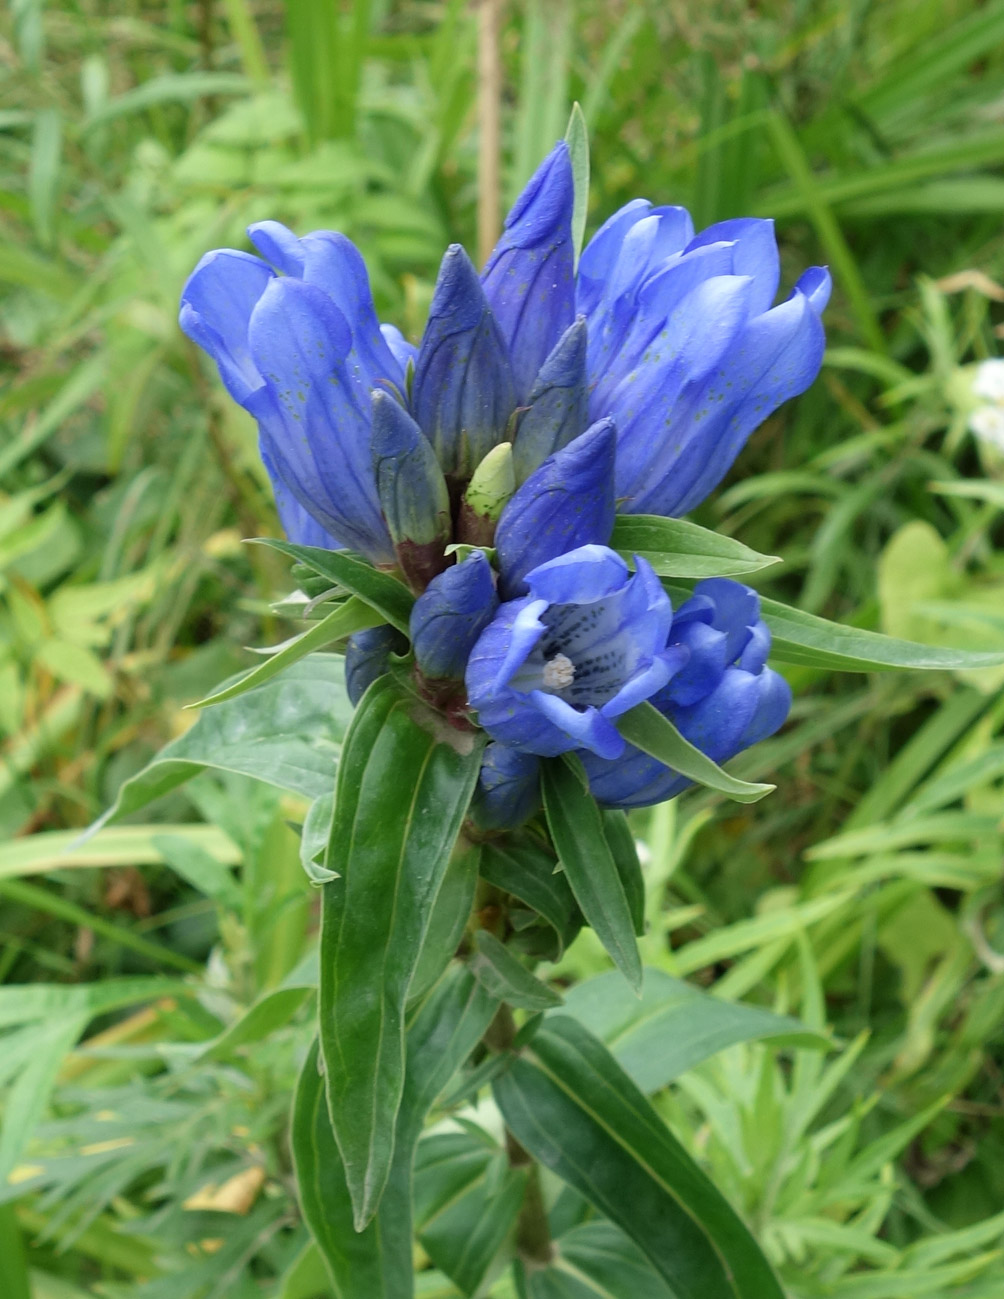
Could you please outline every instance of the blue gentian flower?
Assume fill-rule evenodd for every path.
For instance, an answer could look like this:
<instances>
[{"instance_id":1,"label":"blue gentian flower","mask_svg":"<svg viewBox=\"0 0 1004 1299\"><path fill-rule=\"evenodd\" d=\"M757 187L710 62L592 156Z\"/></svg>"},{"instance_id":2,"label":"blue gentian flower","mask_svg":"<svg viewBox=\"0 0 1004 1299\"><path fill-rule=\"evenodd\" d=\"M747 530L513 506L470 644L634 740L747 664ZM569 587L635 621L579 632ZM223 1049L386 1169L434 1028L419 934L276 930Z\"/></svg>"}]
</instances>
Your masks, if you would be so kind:
<instances>
[{"instance_id":1,"label":"blue gentian flower","mask_svg":"<svg viewBox=\"0 0 1004 1299\"><path fill-rule=\"evenodd\" d=\"M528 596L504 603L471 652L466 673L467 697L480 725L499 743L533 755L550 756L580 748L607 759L618 759L627 747L616 726L616 718L663 688L688 654L667 645L672 618L671 602L648 563L636 557L637 572L631 575L623 559L605 546L586 545L545 563L526 574Z\"/></svg>"},{"instance_id":2,"label":"blue gentian flower","mask_svg":"<svg viewBox=\"0 0 1004 1299\"><path fill-rule=\"evenodd\" d=\"M751 218L721 222L696 235L685 210L633 201L607 221L583 250L576 276L571 228L574 189L568 148L562 141L539 167L506 220L504 233L480 277L459 245L446 251L423 338L417 349L377 318L363 259L344 235L321 231L299 238L275 221L260 222L248 230L260 256L225 249L205 255L182 291L181 327L212 356L231 395L257 418L262 454L276 490L290 498L333 540L391 568L400 561L402 518L389 519L375 476L371 393L392 394L434 451L454 508L478 465L498 443L511 439L517 483L524 484L543 463L601 420L611 419L616 432L615 494L620 511L678 515L698 504L720 481L755 427L785 400L807 388L819 370L824 345L820 315L829 294L829 275L819 267L805 272L787 301L773 306L780 274L772 223ZM440 498L414 515L423 519L439 513ZM426 475L427 491L438 492L437 476ZM565 550L582 541L569 534Z\"/></svg>"},{"instance_id":3,"label":"blue gentian flower","mask_svg":"<svg viewBox=\"0 0 1004 1299\"><path fill-rule=\"evenodd\" d=\"M651 696L649 701L668 717L691 743L719 764L777 731L788 716L792 691L783 677L765 665L772 638L759 613L759 597L751 588L727 579L710 579L696 584L693 596L676 611L669 639L672 645L686 653L686 661L665 686ZM615 763L587 751L581 754L594 796L605 805L629 808L661 802L678 795L691 782L629 744Z\"/></svg>"}]
</instances>

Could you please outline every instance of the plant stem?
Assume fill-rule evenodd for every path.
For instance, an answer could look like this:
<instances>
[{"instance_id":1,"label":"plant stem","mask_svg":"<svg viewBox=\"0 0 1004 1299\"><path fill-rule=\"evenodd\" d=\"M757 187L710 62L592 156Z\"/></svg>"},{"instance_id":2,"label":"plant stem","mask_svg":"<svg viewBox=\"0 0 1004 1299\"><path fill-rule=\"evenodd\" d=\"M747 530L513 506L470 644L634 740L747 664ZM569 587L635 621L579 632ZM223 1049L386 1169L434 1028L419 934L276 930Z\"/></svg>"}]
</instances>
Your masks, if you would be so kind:
<instances>
[{"instance_id":1,"label":"plant stem","mask_svg":"<svg viewBox=\"0 0 1004 1299\"><path fill-rule=\"evenodd\" d=\"M527 1178L523 1201L517 1224L517 1250L522 1261L530 1268L545 1266L552 1260L553 1252L549 1223L541 1186L539 1166L507 1128L505 1135L506 1149L510 1165L514 1168L526 1168Z\"/></svg>"},{"instance_id":2,"label":"plant stem","mask_svg":"<svg viewBox=\"0 0 1004 1299\"><path fill-rule=\"evenodd\" d=\"M479 134L478 165L478 243L479 264L484 265L500 234L500 171L502 74L499 38L502 0L480 0L478 8L478 66L477 103Z\"/></svg>"}]
</instances>

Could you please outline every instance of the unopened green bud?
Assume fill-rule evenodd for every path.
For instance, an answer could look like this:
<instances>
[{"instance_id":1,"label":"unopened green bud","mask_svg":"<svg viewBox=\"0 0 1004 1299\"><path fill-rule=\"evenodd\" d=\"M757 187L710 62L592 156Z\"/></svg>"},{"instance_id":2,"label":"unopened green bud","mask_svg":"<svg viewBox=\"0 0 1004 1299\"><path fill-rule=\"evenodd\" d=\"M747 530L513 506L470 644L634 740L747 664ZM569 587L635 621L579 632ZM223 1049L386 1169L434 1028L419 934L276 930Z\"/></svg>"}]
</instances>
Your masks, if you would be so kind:
<instances>
[{"instance_id":1,"label":"unopened green bud","mask_svg":"<svg viewBox=\"0 0 1004 1299\"><path fill-rule=\"evenodd\" d=\"M505 506L516 490L516 484L511 442L502 442L493 448L478 465L464 495L459 514L457 532L458 540L479 546L491 546L494 536L495 526Z\"/></svg>"}]
</instances>

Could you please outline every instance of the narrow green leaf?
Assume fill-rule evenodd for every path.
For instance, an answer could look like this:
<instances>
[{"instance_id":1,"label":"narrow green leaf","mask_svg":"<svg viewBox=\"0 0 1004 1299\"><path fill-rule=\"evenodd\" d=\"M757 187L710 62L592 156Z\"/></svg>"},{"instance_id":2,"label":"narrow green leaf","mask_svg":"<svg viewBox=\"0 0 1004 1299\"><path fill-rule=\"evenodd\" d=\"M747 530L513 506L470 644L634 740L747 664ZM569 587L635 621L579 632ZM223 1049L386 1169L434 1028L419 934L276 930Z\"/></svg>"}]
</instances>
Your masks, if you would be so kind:
<instances>
[{"instance_id":1,"label":"narrow green leaf","mask_svg":"<svg viewBox=\"0 0 1004 1299\"><path fill-rule=\"evenodd\" d=\"M479 770L483 737L449 728L415 698L402 693L389 676L373 683L358 707L346 740L337 782L334 819L326 866L341 876L323 886L320 1027L329 1109L356 1211L359 1230L373 1217L390 1171L394 1145L394 1121L401 1098L404 1060L404 1007L433 909Z\"/></svg>"},{"instance_id":2,"label":"narrow green leaf","mask_svg":"<svg viewBox=\"0 0 1004 1299\"><path fill-rule=\"evenodd\" d=\"M615 522L611 545L630 561L636 553L646 559L658 575L673 578L702 578L716 576L736 576L757 571L781 562L778 557L760 554L735 539L721 535L684 519L642 515L619 515Z\"/></svg>"},{"instance_id":3,"label":"narrow green leaf","mask_svg":"<svg viewBox=\"0 0 1004 1299\"><path fill-rule=\"evenodd\" d=\"M108 100L86 118L81 128L86 133L101 124L122 116L145 111L156 106L168 103L187 103L206 96L241 95L253 89L253 83L247 78L235 72L196 72L168 74L148 79L138 86L113 99Z\"/></svg>"},{"instance_id":4,"label":"narrow green leaf","mask_svg":"<svg viewBox=\"0 0 1004 1299\"><path fill-rule=\"evenodd\" d=\"M641 937L645 931L645 885L635 840L625 812L615 809L605 809L601 812L604 834L624 889L634 926L635 935Z\"/></svg>"},{"instance_id":5,"label":"narrow green leaf","mask_svg":"<svg viewBox=\"0 0 1004 1299\"><path fill-rule=\"evenodd\" d=\"M678 1299L782 1299L782 1292L770 1266L739 1217L668 1130L642 1094L602 1044L572 1018L553 1015L541 1028L530 1047L492 1087L506 1124L522 1145L629 1235L665 1279Z\"/></svg>"},{"instance_id":6,"label":"narrow green leaf","mask_svg":"<svg viewBox=\"0 0 1004 1299\"><path fill-rule=\"evenodd\" d=\"M304 564L334 584L342 586L378 611L386 621L406 635L409 635L409 620L414 597L405 585L389 574L376 569L363 558L348 551L336 551L296 545L275 539L256 538L255 543L266 545Z\"/></svg>"},{"instance_id":7,"label":"narrow green leaf","mask_svg":"<svg viewBox=\"0 0 1004 1299\"><path fill-rule=\"evenodd\" d=\"M590 175L588 128L580 104L576 101L573 106L564 138L568 146L573 177L574 195L572 221L572 238L576 268L583 244L587 218Z\"/></svg>"},{"instance_id":8,"label":"narrow green leaf","mask_svg":"<svg viewBox=\"0 0 1004 1299\"><path fill-rule=\"evenodd\" d=\"M5 1299L32 1299L32 1292L23 1240L13 1205L0 1205L0 1256L3 1260L5 1288Z\"/></svg>"},{"instance_id":9,"label":"narrow green leaf","mask_svg":"<svg viewBox=\"0 0 1004 1299\"><path fill-rule=\"evenodd\" d=\"M640 988L642 975L631 910L616 864L606 839L599 807L588 791L581 765L574 757L566 757L542 763L541 783L545 812L552 839L568 881L587 922L594 930L614 962L635 989Z\"/></svg>"},{"instance_id":10,"label":"narrow green leaf","mask_svg":"<svg viewBox=\"0 0 1004 1299\"><path fill-rule=\"evenodd\" d=\"M906 668L932 670L958 670L1004 665L1004 650L973 650L933 647L831 622L825 619L769 599L761 598L761 613L772 634L772 657L780 662L834 670L868 672Z\"/></svg>"},{"instance_id":11,"label":"narrow green leaf","mask_svg":"<svg viewBox=\"0 0 1004 1299\"><path fill-rule=\"evenodd\" d=\"M212 857L220 865L235 865L241 861L241 851L220 828L203 824L179 825L166 823L110 827L84 837L77 831L45 831L0 844L0 879L30 875L81 867L131 866L160 864L165 861L162 840L181 840Z\"/></svg>"},{"instance_id":12,"label":"narrow green leaf","mask_svg":"<svg viewBox=\"0 0 1004 1299\"><path fill-rule=\"evenodd\" d=\"M122 785L114 805L92 826L91 834L109 822L139 810L208 767L238 772L314 799L331 791L340 745L352 710L345 691L343 659L337 655L315 654L288 667L280 676L235 699L228 700L201 714L190 730L166 746L149 765Z\"/></svg>"},{"instance_id":13,"label":"narrow green leaf","mask_svg":"<svg viewBox=\"0 0 1004 1299\"><path fill-rule=\"evenodd\" d=\"M675 1291L671 1290L643 1253L628 1236L613 1224L602 1219L595 1218L561 1234L555 1243L556 1255L551 1265L527 1276L527 1299L669 1299L677 1299Z\"/></svg>"},{"instance_id":14,"label":"narrow green leaf","mask_svg":"<svg viewBox=\"0 0 1004 1299\"><path fill-rule=\"evenodd\" d=\"M659 712L651 703L644 701L619 719L618 727L625 739L640 749L693 781L725 794L736 801L744 803L756 802L775 789L775 785L746 782L730 775L683 737L670 720Z\"/></svg>"},{"instance_id":15,"label":"narrow green leaf","mask_svg":"<svg viewBox=\"0 0 1004 1299\"><path fill-rule=\"evenodd\" d=\"M508 835L501 839L485 843L482 848L480 872L482 878L525 904L550 926L554 934L554 950L549 959L558 960L581 927L581 915L565 873L557 869L557 860L538 840L527 835Z\"/></svg>"},{"instance_id":16,"label":"narrow green leaf","mask_svg":"<svg viewBox=\"0 0 1004 1299\"><path fill-rule=\"evenodd\" d=\"M516 1007L532 1011L549 1009L562 1004L561 996L538 979L489 931L479 930L475 935L474 943L476 951L468 963L471 972L493 996Z\"/></svg>"},{"instance_id":17,"label":"narrow green leaf","mask_svg":"<svg viewBox=\"0 0 1004 1299\"><path fill-rule=\"evenodd\" d=\"M606 1043L621 1066L643 1092L654 1092L717 1052L739 1042L757 1040L826 1050L830 1039L793 1018L775 1015L761 1008L726 1001L656 969L646 968L644 989L640 998L627 994L622 981L611 971L580 982L566 994L566 1011Z\"/></svg>"},{"instance_id":18,"label":"narrow green leaf","mask_svg":"<svg viewBox=\"0 0 1004 1299\"><path fill-rule=\"evenodd\" d=\"M437 895L408 993L409 1001L423 997L442 975L457 951L470 918L477 884L482 845L470 844L462 834L452 854Z\"/></svg>"},{"instance_id":19,"label":"narrow green leaf","mask_svg":"<svg viewBox=\"0 0 1004 1299\"><path fill-rule=\"evenodd\" d=\"M190 708L201 708L225 702L261 685L307 655L355 633L379 625L384 619L371 607L355 596L346 601L236 681L197 702L186 705Z\"/></svg>"},{"instance_id":20,"label":"narrow green leaf","mask_svg":"<svg viewBox=\"0 0 1004 1299\"><path fill-rule=\"evenodd\" d=\"M424 1120L434 1101L477 1044L495 1014L498 1004L461 966L454 966L419 1008L408 1028L406 1073L400 1109L397 1116L393 1166L375 1219L362 1231L356 1231L352 1202L339 1149L334 1137L325 1100L325 1090L316 1043L305 1062L294 1102L291 1137L302 1211L328 1267L336 1299L407 1299L413 1292L412 1241L412 1164Z\"/></svg>"},{"instance_id":21,"label":"narrow green leaf","mask_svg":"<svg viewBox=\"0 0 1004 1299\"><path fill-rule=\"evenodd\" d=\"M41 1025L33 1031L31 1057L12 1085L5 1099L2 1129L0 1133L0 1185L5 1185L11 1172L19 1160L38 1123L43 1117L60 1067L65 1056L81 1035L89 1019L85 1012L77 1017L63 1018Z\"/></svg>"}]
</instances>

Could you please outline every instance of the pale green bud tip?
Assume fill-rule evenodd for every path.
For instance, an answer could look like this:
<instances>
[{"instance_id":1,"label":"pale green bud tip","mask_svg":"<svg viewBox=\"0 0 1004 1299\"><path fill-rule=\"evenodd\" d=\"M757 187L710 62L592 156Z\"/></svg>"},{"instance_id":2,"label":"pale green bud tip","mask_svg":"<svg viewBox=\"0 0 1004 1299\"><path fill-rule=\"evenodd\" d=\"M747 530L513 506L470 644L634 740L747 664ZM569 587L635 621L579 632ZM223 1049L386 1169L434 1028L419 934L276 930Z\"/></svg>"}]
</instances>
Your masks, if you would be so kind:
<instances>
[{"instance_id":1,"label":"pale green bud tip","mask_svg":"<svg viewBox=\"0 0 1004 1299\"><path fill-rule=\"evenodd\" d=\"M505 505L515 492L516 483L511 442L502 442L493 448L484 458L476 468L464 497L465 504L472 513L493 522L497 521Z\"/></svg>"}]
</instances>

